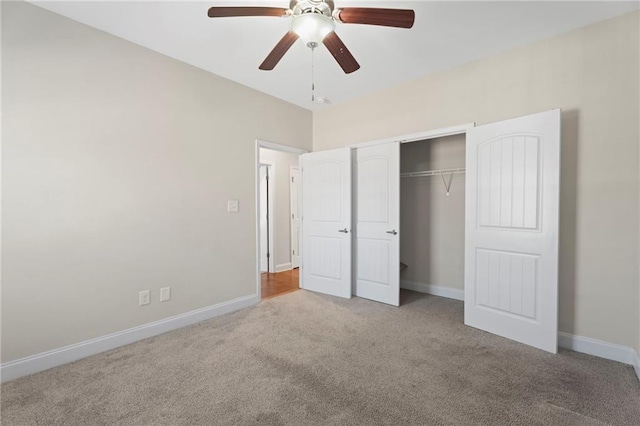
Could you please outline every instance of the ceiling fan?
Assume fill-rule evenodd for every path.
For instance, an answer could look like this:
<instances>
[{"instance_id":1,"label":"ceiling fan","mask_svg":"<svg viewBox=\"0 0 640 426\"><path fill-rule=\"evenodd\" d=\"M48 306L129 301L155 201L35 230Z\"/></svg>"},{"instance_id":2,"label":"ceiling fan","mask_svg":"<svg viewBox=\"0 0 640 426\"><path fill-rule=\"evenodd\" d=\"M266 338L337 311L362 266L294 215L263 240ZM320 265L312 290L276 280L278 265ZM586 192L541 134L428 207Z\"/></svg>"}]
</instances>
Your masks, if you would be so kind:
<instances>
[{"instance_id":1,"label":"ceiling fan","mask_svg":"<svg viewBox=\"0 0 640 426\"><path fill-rule=\"evenodd\" d=\"M291 28L276 45L259 67L262 70L272 70L278 63L291 46L300 38L307 46L313 49L321 43L325 45L346 74L359 70L360 66L334 30L336 22L348 24L363 24L402 28L412 28L415 18L414 10L402 9L364 8L357 7L335 8L333 0L290 0L290 8L264 7L237 7L213 6L208 11L209 18L254 16L267 17L291 17Z\"/></svg>"}]
</instances>

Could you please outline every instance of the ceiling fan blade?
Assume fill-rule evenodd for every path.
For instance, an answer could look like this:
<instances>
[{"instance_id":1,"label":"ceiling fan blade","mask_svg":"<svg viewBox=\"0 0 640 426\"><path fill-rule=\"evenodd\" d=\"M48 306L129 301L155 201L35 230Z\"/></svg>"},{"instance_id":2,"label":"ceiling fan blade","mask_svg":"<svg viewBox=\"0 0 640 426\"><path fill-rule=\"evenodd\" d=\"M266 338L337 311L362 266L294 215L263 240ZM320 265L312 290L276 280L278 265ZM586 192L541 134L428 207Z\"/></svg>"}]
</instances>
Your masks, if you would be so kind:
<instances>
[{"instance_id":1,"label":"ceiling fan blade","mask_svg":"<svg viewBox=\"0 0 640 426\"><path fill-rule=\"evenodd\" d=\"M283 37L276 45L263 62L259 67L259 69L264 70L272 70L278 63L284 55L295 42L299 37L296 33L290 31L283 36Z\"/></svg>"},{"instance_id":2,"label":"ceiling fan blade","mask_svg":"<svg viewBox=\"0 0 640 426\"><path fill-rule=\"evenodd\" d=\"M209 8L208 15L210 18L219 17L239 17L243 16L278 17L288 16L289 9L272 7L214 7L216 6Z\"/></svg>"},{"instance_id":3,"label":"ceiling fan blade","mask_svg":"<svg viewBox=\"0 0 640 426\"><path fill-rule=\"evenodd\" d=\"M335 32L331 32L324 38L323 43L339 64L345 73L349 74L359 69L361 67Z\"/></svg>"},{"instance_id":4,"label":"ceiling fan blade","mask_svg":"<svg viewBox=\"0 0 640 426\"><path fill-rule=\"evenodd\" d=\"M404 9L362 8L343 8L335 10L334 15L341 23L358 24L363 24L383 26L403 28L411 28L415 20L415 14L414 10Z\"/></svg>"}]
</instances>

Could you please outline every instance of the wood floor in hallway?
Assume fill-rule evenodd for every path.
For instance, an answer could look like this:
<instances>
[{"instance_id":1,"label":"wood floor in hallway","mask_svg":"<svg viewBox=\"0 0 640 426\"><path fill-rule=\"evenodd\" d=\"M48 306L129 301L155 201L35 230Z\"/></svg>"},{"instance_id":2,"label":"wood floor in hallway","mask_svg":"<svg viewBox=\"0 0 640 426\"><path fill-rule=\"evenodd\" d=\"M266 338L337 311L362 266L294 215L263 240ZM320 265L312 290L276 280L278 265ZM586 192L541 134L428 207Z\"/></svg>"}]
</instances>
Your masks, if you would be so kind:
<instances>
[{"instance_id":1,"label":"wood floor in hallway","mask_svg":"<svg viewBox=\"0 0 640 426\"><path fill-rule=\"evenodd\" d=\"M293 270L276 273L269 273L265 272L261 274L261 299L266 299L299 290L299 269L297 268Z\"/></svg>"}]
</instances>

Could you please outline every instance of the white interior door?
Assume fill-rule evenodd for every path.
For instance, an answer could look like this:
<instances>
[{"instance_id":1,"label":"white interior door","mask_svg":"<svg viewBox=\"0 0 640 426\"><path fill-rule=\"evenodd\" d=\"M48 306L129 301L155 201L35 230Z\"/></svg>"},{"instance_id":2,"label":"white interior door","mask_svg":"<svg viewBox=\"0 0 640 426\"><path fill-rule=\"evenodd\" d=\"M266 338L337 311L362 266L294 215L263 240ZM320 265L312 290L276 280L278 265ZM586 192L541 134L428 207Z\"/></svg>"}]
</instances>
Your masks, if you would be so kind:
<instances>
[{"instance_id":1,"label":"white interior door","mask_svg":"<svg viewBox=\"0 0 640 426\"><path fill-rule=\"evenodd\" d=\"M301 286L305 289L347 298L351 296L351 152L349 148L338 149L301 155L302 178L302 243Z\"/></svg>"},{"instance_id":2,"label":"white interior door","mask_svg":"<svg viewBox=\"0 0 640 426\"><path fill-rule=\"evenodd\" d=\"M290 170L290 179L291 219L291 258L292 268L298 268L300 265L300 251L299 247L300 241L299 234L300 236L300 212L298 200L299 194L298 188L300 172L299 167L293 165Z\"/></svg>"},{"instance_id":3,"label":"white interior door","mask_svg":"<svg viewBox=\"0 0 640 426\"><path fill-rule=\"evenodd\" d=\"M465 324L554 353L557 352L558 248L560 140L560 109L468 129L466 141L466 169L465 292Z\"/></svg>"},{"instance_id":4,"label":"white interior door","mask_svg":"<svg viewBox=\"0 0 640 426\"><path fill-rule=\"evenodd\" d=\"M397 142L355 149L355 170L354 177L355 209L354 214L356 219L355 242L354 295L396 306L399 306L399 253L400 249L399 232L400 189L400 146Z\"/></svg>"}]
</instances>

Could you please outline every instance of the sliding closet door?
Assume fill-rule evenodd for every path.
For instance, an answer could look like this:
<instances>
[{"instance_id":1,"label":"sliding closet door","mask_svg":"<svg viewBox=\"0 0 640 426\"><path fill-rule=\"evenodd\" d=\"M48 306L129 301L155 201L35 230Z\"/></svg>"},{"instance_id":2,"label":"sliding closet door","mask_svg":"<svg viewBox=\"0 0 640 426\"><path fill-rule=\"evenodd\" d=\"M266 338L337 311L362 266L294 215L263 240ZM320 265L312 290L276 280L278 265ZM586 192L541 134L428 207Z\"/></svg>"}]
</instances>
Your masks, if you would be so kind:
<instances>
[{"instance_id":1,"label":"sliding closet door","mask_svg":"<svg viewBox=\"0 0 640 426\"><path fill-rule=\"evenodd\" d=\"M356 230L356 238L354 254L355 262L355 277L354 294L357 296L397 306L399 305L399 220L400 188L399 142L355 149L355 176L354 183Z\"/></svg>"},{"instance_id":2,"label":"sliding closet door","mask_svg":"<svg viewBox=\"0 0 640 426\"><path fill-rule=\"evenodd\" d=\"M302 179L302 243L301 286L305 289L347 298L351 298L351 152L350 148L344 148L301 155Z\"/></svg>"},{"instance_id":3,"label":"sliding closet door","mask_svg":"<svg viewBox=\"0 0 640 426\"><path fill-rule=\"evenodd\" d=\"M541 113L473 128L467 131L466 149L465 312L465 324L554 353L557 353L558 249L560 141L560 110Z\"/></svg>"}]
</instances>

